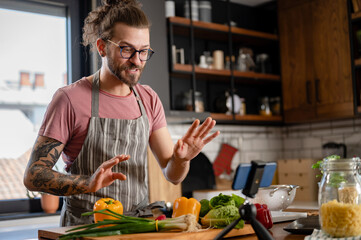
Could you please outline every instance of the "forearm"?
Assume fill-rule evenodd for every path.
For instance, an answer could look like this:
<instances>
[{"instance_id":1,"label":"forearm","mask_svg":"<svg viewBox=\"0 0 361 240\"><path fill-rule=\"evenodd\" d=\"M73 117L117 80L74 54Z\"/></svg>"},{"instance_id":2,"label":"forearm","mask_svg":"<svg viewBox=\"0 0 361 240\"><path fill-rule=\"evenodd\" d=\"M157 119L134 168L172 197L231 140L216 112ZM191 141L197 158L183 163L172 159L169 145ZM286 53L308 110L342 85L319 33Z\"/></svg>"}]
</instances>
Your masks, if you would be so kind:
<instances>
[{"instance_id":1,"label":"forearm","mask_svg":"<svg viewBox=\"0 0 361 240\"><path fill-rule=\"evenodd\" d=\"M63 174L53 170L52 169L58 160L63 149L64 145L60 142L50 138L39 136L35 144L27 167L24 176L24 184L30 191L39 191L57 195L63 195L63 196L88 192L89 188L90 177L86 176L72 175Z\"/></svg>"},{"instance_id":2,"label":"forearm","mask_svg":"<svg viewBox=\"0 0 361 240\"><path fill-rule=\"evenodd\" d=\"M89 187L90 177L86 176L76 175L70 175L64 174L42 166L35 166L29 169L31 169L31 176L29 176L26 186L29 190L34 191L38 191L61 196L66 196L83 193L89 192Z\"/></svg>"}]
</instances>

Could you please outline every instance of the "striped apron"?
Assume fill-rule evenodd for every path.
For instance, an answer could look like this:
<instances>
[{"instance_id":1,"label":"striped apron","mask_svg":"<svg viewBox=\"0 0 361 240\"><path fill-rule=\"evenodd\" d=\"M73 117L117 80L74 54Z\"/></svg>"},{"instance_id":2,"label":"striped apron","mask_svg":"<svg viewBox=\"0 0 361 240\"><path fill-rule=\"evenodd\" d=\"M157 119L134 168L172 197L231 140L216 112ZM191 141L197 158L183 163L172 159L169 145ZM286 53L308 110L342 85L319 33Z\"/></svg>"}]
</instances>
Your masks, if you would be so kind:
<instances>
[{"instance_id":1,"label":"striped apron","mask_svg":"<svg viewBox=\"0 0 361 240\"><path fill-rule=\"evenodd\" d=\"M120 201L123 205L125 213L136 210L147 205L148 203L147 149L149 136L149 122L142 102L136 90L132 88L141 111L141 116L133 120L117 119L99 118L99 69L93 78L92 91L91 116L87 135L81 150L78 156L73 163L69 171L72 174L91 176L103 162L121 154L127 154L131 156L129 160L119 163L112 168L112 172L120 172L126 175L127 179L124 181L117 180L109 186L101 189L94 193L79 194L65 197L61 215L61 226L68 226L93 223L93 216L87 217L81 216L82 213L93 210L94 203L101 198L109 197Z\"/></svg>"}]
</instances>

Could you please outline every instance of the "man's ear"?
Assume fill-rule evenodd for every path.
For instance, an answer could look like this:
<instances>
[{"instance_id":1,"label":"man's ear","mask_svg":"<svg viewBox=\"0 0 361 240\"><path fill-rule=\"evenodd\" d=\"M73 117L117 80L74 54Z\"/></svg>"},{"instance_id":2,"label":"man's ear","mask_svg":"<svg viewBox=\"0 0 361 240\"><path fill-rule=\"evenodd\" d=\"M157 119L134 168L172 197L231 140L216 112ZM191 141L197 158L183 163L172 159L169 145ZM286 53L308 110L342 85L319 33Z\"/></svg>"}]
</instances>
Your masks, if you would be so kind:
<instances>
[{"instance_id":1,"label":"man's ear","mask_svg":"<svg viewBox=\"0 0 361 240\"><path fill-rule=\"evenodd\" d=\"M101 57L105 57L106 56L106 52L105 47L106 49L106 44L104 40L100 38L98 38L96 42L97 48L97 50L99 54Z\"/></svg>"}]
</instances>

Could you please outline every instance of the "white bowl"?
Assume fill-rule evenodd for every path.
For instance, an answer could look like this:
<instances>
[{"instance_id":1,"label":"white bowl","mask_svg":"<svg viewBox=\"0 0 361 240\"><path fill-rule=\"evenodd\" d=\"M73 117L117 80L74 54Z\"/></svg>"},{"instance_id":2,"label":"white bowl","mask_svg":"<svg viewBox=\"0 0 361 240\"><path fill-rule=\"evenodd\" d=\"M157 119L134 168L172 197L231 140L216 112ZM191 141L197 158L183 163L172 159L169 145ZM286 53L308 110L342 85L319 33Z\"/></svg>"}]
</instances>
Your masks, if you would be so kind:
<instances>
[{"instance_id":1,"label":"white bowl","mask_svg":"<svg viewBox=\"0 0 361 240\"><path fill-rule=\"evenodd\" d=\"M270 210L271 211L278 211L283 210L290 206L294 199L296 194L296 189L300 186L296 185L270 185L272 186L261 188L260 187L254 199L248 199L253 203L255 203L266 204Z\"/></svg>"}]
</instances>

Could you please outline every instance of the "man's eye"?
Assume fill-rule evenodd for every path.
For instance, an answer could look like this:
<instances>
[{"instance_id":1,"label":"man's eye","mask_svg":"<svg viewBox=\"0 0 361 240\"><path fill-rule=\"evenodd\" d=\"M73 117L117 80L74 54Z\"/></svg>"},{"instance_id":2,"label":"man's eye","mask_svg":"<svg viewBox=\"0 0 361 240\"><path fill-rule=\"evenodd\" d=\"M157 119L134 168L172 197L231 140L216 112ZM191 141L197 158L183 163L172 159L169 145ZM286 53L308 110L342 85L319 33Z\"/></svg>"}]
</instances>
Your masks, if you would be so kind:
<instances>
[{"instance_id":1,"label":"man's eye","mask_svg":"<svg viewBox=\"0 0 361 240\"><path fill-rule=\"evenodd\" d=\"M126 48L123 48L123 52L129 53L133 52L133 48L128 47L124 47Z\"/></svg>"},{"instance_id":2,"label":"man's eye","mask_svg":"<svg viewBox=\"0 0 361 240\"><path fill-rule=\"evenodd\" d=\"M148 54L148 50L141 50L140 54L143 55L147 55Z\"/></svg>"}]
</instances>

